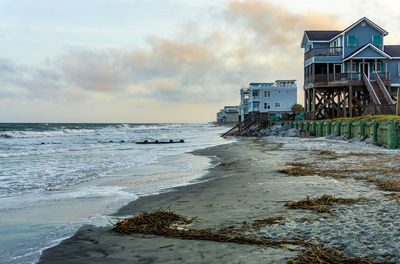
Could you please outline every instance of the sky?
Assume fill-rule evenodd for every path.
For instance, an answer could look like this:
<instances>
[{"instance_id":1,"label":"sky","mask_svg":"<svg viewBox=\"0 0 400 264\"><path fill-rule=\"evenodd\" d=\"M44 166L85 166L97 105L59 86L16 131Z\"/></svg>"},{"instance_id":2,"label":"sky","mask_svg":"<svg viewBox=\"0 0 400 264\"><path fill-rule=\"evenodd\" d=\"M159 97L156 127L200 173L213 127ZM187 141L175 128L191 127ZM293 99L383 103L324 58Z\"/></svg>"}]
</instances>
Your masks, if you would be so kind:
<instances>
[{"instance_id":1,"label":"sky","mask_svg":"<svg viewBox=\"0 0 400 264\"><path fill-rule=\"evenodd\" d=\"M252 82L272 82L278 79L296 79L298 86L298 101L302 104L303 68L303 51L300 46L304 30L342 30L364 16L370 19L389 32L384 44L400 44L399 12L400 2L391 0L372 1L366 0L285 0L61 0L0 0L0 122L205 122L214 121L216 113L225 105L238 105L240 101L239 90Z\"/></svg>"}]
</instances>

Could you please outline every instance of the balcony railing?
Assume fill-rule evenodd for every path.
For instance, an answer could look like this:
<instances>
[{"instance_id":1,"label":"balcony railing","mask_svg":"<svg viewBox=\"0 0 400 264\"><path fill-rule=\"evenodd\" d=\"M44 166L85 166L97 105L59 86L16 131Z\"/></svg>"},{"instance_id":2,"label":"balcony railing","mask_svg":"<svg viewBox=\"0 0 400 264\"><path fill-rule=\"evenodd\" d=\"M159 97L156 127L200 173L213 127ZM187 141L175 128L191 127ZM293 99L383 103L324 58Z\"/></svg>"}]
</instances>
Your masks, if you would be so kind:
<instances>
[{"instance_id":1,"label":"balcony railing","mask_svg":"<svg viewBox=\"0 0 400 264\"><path fill-rule=\"evenodd\" d=\"M305 79L305 84L313 83L314 82L343 82L352 80L355 81L362 81L361 74L360 72L356 72L354 73L347 73L325 74L317 74L316 73L315 78L311 75L312 76L306 76ZM390 81L390 73L388 72L386 73L378 73L381 78L382 81ZM370 80L375 80L375 75L372 73L370 73Z\"/></svg>"},{"instance_id":2,"label":"balcony railing","mask_svg":"<svg viewBox=\"0 0 400 264\"><path fill-rule=\"evenodd\" d=\"M342 56L342 47L329 47L327 48L314 48L310 50L304 54L305 58L305 61L313 57L317 57L336 56Z\"/></svg>"}]
</instances>

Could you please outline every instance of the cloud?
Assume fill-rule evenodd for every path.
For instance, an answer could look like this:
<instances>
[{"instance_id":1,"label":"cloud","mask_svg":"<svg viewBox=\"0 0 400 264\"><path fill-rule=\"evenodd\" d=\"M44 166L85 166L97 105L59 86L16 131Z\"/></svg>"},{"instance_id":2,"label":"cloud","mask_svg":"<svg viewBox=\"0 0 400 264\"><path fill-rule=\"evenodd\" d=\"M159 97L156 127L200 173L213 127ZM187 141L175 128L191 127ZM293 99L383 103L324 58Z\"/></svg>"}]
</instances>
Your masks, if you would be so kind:
<instances>
[{"instance_id":1,"label":"cloud","mask_svg":"<svg viewBox=\"0 0 400 264\"><path fill-rule=\"evenodd\" d=\"M231 0L219 11L210 11L209 23L204 24L190 21L184 23L175 37L169 38L157 36L148 36L146 48L128 47L116 47L105 49L73 49L56 58L46 67L35 69L18 66L6 61L0 61L0 72L6 74L0 80L21 88L20 92L40 96L49 95L53 98L62 96L66 100L77 100L90 97L103 102L119 104L119 100L150 100L152 104L173 105L176 112L192 112L190 106L216 107L215 112L225 104L239 104L239 89L251 82L269 82L279 79L302 79L302 51L299 47L304 29L332 29L343 28L336 17L311 10L301 13L294 13L283 6L266 1L256 0ZM143 103L144 111L149 113L158 109ZM214 115L210 115L208 111L208 120L214 119ZM159 115L170 115L160 110Z\"/></svg>"},{"instance_id":2,"label":"cloud","mask_svg":"<svg viewBox=\"0 0 400 264\"><path fill-rule=\"evenodd\" d=\"M214 23L212 28L207 28L192 22L185 23L176 37L168 39L155 36L147 37L147 48L113 48L95 51L83 50L74 50L59 57L56 63L66 82L77 87L90 91L111 93L115 96L137 98L153 98L159 101L181 103L189 102L194 103L220 102L222 104L238 101L238 94L241 87L255 81L270 82L279 79L300 79L302 75L302 52L299 46L304 30L320 28L341 28L336 17L331 16L311 10L301 14L295 14L282 6L267 1L253 0L230 0L220 14L212 17Z\"/></svg>"},{"instance_id":3,"label":"cloud","mask_svg":"<svg viewBox=\"0 0 400 264\"><path fill-rule=\"evenodd\" d=\"M115 60L108 52L96 52L85 50L75 50L58 58L57 63L59 70L63 73L63 77L66 82L81 88L98 91L115 91L125 82L128 76L126 72L119 61Z\"/></svg>"},{"instance_id":4,"label":"cloud","mask_svg":"<svg viewBox=\"0 0 400 264\"><path fill-rule=\"evenodd\" d=\"M334 16L321 13L310 9L301 14L294 14L282 5L274 4L268 1L252 0L241 1L237 0L231 0L228 5L226 12L226 17L231 21L235 22L239 21L243 23L256 33L258 39L274 46L278 46L284 48L298 46L304 30L317 29L335 29L342 28L337 24L338 19Z\"/></svg>"}]
</instances>

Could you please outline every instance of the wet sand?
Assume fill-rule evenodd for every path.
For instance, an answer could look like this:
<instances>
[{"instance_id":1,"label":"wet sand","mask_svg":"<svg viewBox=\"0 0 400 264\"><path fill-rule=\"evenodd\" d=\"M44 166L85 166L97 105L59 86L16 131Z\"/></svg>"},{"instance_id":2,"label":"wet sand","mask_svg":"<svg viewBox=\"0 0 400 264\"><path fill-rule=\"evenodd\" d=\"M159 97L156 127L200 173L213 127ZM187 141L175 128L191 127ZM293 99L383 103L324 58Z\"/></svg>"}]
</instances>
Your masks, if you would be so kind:
<instances>
[{"instance_id":1,"label":"wet sand","mask_svg":"<svg viewBox=\"0 0 400 264\"><path fill-rule=\"evenodd\" d=\"M276 172L282 168L284 163L308 157L313 150L302 147L292 148L290 140L285 139L283 143L267 139L244 139L232 144L218 146L194 152L194 154L214 157L218 165L208 171L200 183L176 188L170 191L158 195L143 197L121 208L115 215L121 217L160 208L169 209L179 214L198 219L189 227L195 229L220 228L232 225L239 225L245 221L251 221L277 216L284 217L288 223L281 223L254 234L261 238L269 239L280 238L271 228L288 230L295 225L297 219L321 217L318 213L302 210L289 210L284 207L286 202L303 199L307 196L316 196L328 193L343 197L354 197L378 195L374 187L352 179L348 181L316 176L293 177ZM98 227L86 225L82 227L74 236L55 247L45 250L38 263L284 263L299 253L280 248L264 248L248 245L207 241L180 240L154 236L124 236L109 231L109 227ZM282 236L300 237L308 240L315 239L295 230L291 233L282 234Z\"/></svg>"}]
</instances>

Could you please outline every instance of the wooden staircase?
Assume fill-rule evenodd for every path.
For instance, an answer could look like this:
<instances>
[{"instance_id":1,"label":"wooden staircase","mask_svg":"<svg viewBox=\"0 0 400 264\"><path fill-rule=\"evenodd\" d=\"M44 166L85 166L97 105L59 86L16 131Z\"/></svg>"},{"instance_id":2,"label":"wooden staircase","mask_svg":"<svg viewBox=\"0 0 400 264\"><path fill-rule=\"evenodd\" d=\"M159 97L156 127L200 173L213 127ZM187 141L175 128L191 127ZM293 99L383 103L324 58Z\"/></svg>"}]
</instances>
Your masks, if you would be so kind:
<instances>
[{"instance_id":1,"label":"wooden staircase","mask_svg":"<svg viewBox=\"0 0 400 264\"><path fill-rule=\"evenodd\" d=\"M396 110L395 105L392 99L380 77L376 72L375 75L375 81L371 81L366 77L365 73L362 73L362 78L372 100L373 104L367 106L365 114L394 114Z\"/></svg>"},{"instance_id":2,"label":"wooden staircase","mask_svg":"<svg viewBox=\"0 0 400 264\"><path fill-rule=\"evenodd\" d=\"M385 105L389 104L386 99L382 91L381 90L377 81L370 81L372 87L375 92L375 93L377 96L381 105Z\"/></svg>"},{"instance_id":3,"label":"wooden staircase","mask_svg":"<svg viewBox=\"0 0 400 264\"><path fill-rule=\"evenodd\" d=\"M259 122L259 119L253 116L249 116L243 121L238 124L226 132L221 135L221 137L234 136L236 136L241 134L244 132L248 131L251 127Z\"/></svg>"}]
</instances>

